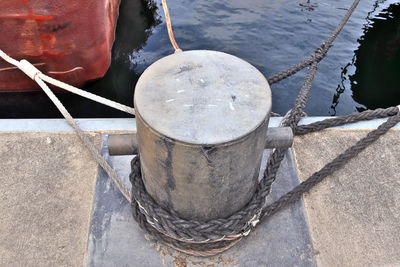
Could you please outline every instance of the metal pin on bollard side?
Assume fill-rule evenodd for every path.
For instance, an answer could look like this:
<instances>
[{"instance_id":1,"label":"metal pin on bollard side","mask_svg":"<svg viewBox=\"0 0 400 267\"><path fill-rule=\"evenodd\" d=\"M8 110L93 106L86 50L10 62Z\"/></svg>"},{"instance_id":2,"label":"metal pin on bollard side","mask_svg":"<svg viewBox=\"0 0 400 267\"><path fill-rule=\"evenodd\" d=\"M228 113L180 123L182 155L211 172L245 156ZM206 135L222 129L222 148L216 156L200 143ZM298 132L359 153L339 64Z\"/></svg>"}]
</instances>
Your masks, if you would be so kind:
<instances>
[{"instance_id":1,"label":"metal pin on bollard side","mask_svg":"<svg viewBox=\"0 0 400 267\"><path fill-rule=\"evenodd\" d=\"M108 137L108 143L109 155L113 156L120 155L133 155L138 153L138 149L137 138L135 133L131 133L133 134L110 134Z\"/></svg>"},{"instance_id":2,"label":"metal pin on bollard side","mask_svg":"<svg viewBox=\"0 0 400 267\"><path fill-rule=\"evenodd\" d=\"M135 132L130 134L110 134L108 137L108 146L110 156L127 155L133 155L138 153L138 149L137 138ZM268 129L266 138L265 149L282 148L288 148L292 146L293 142L293 130L289 127L273 127Z\"/></svg>"}]
</instances>

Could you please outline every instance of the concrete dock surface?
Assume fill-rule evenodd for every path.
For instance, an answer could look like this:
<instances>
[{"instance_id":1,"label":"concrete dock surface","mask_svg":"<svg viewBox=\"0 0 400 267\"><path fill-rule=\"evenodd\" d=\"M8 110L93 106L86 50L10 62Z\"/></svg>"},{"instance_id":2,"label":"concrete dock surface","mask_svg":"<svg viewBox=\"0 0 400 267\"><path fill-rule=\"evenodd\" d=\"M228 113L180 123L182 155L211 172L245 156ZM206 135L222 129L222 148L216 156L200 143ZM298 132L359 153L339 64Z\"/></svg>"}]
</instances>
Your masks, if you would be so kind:
<instances>
[{"instance_id":1,"label":"concrete dock surface","mask_svg":"<svg viewBox=\"0 0 400 267\"><path fill-rule=\"evenodd\" d=\"M74 133L23 133L0 133L0 214L0 266L83 266L95 186L98 169L97 165L88 152ZM100 134L91 134L93 142L99 146L101 138Z\"/></svg>"},{"instance_id":2,"label":"concrete dock surface","mask_svg":"<svg viewBox=\"0 0 400 267\"><path fill-rule=\"evenodd\" d=\"M389 132L347 163L345 167L332 174L308 193L303 196L306 214L318 264L322 266L400 266L400 135L400 131L394 130ZM321 132L313 133L295 138L294 149L299 177L301 182L320 169L342 152L367 134L365 130L328 130Z\"/></svg>"},{"instance_id":3,"label":"concrete dock surface","mask_svg":"<svg viewBox=\"0 0 400 267\"><path fill-rule=\"evenodd\" d=\"M129 206L103 175L90 155L67 125L56 120L44 124L34 120L25 121L21 127L15 122L0 121L0 266L205 266L400 266L400 131L398 125L342 168L314 188L297 203L281 211L261 224L246 240L241 241L238 248L210 258L191 257L149 242L130 216ZM277 179L277 184L272 193L272 197L277 197L319 169L366 134L371 125L355 124L297 137ZM104 134L115 131L134 131L132 120L114 122L88 120L80 122L100 151ZM129 158L110 157L109 161L114 165L119 175L125 176L129 175ZM123 240L125 231L133 244L122 245L117 242ZM246 259L237 250L252 251ZM113 204L114 209L107 210L115 197L120 200ZM107 199L102 204L99 199L107 193ZM272 124L277 125L279 119L272 118ZM93 227L101 227L99 231L93 234ZM298 180L288 182L289 177L294 177ZM36 124L38 131L31 130ZM295 167L291 171L291 161Z\"/></svg>"}]
</instances>

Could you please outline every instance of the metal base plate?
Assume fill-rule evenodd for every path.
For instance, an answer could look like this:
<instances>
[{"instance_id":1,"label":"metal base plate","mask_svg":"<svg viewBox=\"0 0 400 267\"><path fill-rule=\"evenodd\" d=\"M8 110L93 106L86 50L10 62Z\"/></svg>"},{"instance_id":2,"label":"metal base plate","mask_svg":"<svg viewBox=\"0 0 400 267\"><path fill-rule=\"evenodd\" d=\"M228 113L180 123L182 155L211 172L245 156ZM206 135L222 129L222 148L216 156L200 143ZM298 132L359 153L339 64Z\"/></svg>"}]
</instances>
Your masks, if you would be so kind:
<instances>
[{"instance_id":1,"label":"metal base plate","mask_svg":"<svg viewBox=\"0 0 400 267\"><path fill-rule=\"evenodd\" d=\"M202 266L316 266L313 248L304 214L303 200L299 201L283 210L261 223L257 229L231 249L217 256L206 258L189 256L185 254L147 240L145 233L141 230L132 217L130 205L115 187L105 173L100 168L96 189L87 249L86 266ZM279 171L277 179L273 186L269 201L273 201L299 183L292 153L289 149ZM133 156L109 156L105 137L103 141L102 154L115 169L123 181L130 186L128 179L130 171L130 161ZM263 163L269 155L269 150L265 150Z\"/></svg>"}]
</instances>

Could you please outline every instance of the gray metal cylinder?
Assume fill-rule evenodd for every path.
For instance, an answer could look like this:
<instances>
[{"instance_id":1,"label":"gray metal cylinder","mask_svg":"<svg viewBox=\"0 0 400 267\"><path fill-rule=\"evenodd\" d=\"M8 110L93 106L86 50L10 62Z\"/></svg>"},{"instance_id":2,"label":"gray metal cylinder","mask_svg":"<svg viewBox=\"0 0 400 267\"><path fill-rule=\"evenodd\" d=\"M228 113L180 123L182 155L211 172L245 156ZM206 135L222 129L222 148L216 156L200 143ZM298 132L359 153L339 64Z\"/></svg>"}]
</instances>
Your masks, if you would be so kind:
<instances>
[{"instance_id":1,"label":"gray metal cylinder","mask_svg":"<svg viewBox=\"0 0 400 267\"><path fill-rule=\"evenodd\" d=\"M188 219L208 220L220 217L227 217L243 207L250 200L257 186L261 160L265 143L271 104L271 93L268 83L263 75L250 64L234 56L219 52L202 50L177 53L161 59L150 66L141 76L136 86L134 99L136 111L138 145L141 158L142 175L147 192L161 205L174 210L181 216Z\"/></svg>"}]
</instances>

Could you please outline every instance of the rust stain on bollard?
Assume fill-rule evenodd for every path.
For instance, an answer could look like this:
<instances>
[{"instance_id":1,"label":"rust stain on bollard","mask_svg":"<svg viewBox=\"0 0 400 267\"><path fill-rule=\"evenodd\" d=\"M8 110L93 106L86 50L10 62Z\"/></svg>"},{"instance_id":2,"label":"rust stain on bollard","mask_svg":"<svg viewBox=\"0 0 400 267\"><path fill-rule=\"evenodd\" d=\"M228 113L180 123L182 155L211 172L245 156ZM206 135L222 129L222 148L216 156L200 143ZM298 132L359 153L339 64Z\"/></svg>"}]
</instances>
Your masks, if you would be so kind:
<instances>
[{"instance_id":1,"label":"rust stain on bollard","mask_svg":"<svg viewBox=\"0 0 400 267\"><path fill-rule=\"evenodd\" d=\"M141 159L142 175L147 192L161 205L174 210L181 216L188 219L207 220L231 215L248 203L256 188L262 155L264 148L271 105L271 93L265 77L255 68L248 63L236 57L220 52L200 50L173 54L156 62L147 69L138 81L135 92L135 102L137 125L137 136Z\"/></svg>"}]
</instances>

